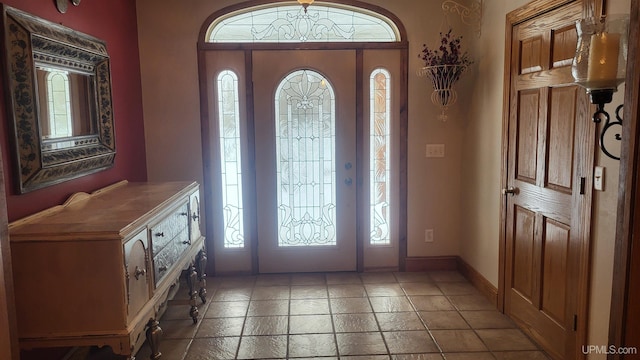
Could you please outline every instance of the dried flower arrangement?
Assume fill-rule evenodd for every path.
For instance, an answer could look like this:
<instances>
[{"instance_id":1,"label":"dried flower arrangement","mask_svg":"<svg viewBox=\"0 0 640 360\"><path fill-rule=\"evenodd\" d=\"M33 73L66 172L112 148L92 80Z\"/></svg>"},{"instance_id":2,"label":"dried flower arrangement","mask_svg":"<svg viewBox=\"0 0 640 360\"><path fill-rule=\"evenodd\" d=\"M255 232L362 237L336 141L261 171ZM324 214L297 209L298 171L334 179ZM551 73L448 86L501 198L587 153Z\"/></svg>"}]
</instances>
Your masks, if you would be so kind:
<instances>
[{"instance_id":1,"label":"dried flower arrangement","mask_svg":"<svg viewBox=\"0 0 640 360\"><path fill-rule=\"evenodd\" d=\"M467 51L462 52L461 47L462 36L454 36L451 29L446 33L440 33L440 46L436 49L431 49L424 43L422 52L418 55L420 59L424 61L424 66L419 72L420 75L428 77L431 81L434 87L434 91L431 97L434 104L441 106L442 110L441 119L446 120L445 112L448 106L453 104L457 98L457 94L452 87L453 85L473 62Z\"/></svg>"}]
</instances>

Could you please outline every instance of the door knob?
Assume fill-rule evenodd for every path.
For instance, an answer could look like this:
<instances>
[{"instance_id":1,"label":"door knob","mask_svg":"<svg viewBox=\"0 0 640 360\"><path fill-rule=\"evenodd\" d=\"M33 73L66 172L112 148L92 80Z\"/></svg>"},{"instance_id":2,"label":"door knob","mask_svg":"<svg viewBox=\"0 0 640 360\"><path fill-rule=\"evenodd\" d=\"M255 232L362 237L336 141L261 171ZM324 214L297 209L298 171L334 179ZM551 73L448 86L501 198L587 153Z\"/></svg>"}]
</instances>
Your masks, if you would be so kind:
<instances>
[{"instance_id":1,"label":"door knob","mask_svg":"<svg viewBox=\"0 0 640 360\"><path fill-rule=\"evenodd\" d=\"M512 196L516 195L518 192L518 188L514 187L507 187L509 188L502 189L502 194L505 195L509 194Z\"/></svg>"},{"instance_id":2,"label":"door knob","mask_svg":"<svg viewBox=\"0 0 640 360\"><path fill-rule=\"evenodd\" d=\"M347 162L346 164L345 162L345 169L349 170L350 169L352 168L352 164L351 162Z\"/></svg>"},{"instance_id":3,"label":"door knob","mask_svg":"<svg viewBox=\"0 0 640 360\"><path fill-rule=\"evenodd\" d=\"M344 180L346 181L344 181L347 186L353 185L352 184L352 179L353 178L349 177Z\"/></svg>"}]
</instances>

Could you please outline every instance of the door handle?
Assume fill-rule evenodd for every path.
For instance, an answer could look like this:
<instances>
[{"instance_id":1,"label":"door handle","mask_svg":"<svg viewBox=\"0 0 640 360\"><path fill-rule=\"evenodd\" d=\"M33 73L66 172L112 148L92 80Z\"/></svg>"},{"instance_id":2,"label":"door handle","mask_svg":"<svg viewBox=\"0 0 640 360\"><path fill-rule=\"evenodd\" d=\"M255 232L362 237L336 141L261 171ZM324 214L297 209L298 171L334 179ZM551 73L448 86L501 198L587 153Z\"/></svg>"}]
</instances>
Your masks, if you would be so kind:
<instances>
[{"instance_id":1,"label":"door handle","mask_svg":"<svg viewBox=\"0 0 640 360\"><path fill-rule=\"evenodd\" d=\"M345 169L350 170L352 168L352 164L351 162L347 162L346 164L345 162Z\"/></svg>"},{"instance_id":2,"label":"door handle","mask_svg":"<svg viewBox=\"0 0 640 360\"><path fill-rule=\"evenodd\" d=\"M502 189L502 193L503 195L507 195L508 194L512 196L516 195L519 191L520 190L516 187L510 187Z\"/></svg>"},{"instance_id":3,"label":"door handle","mask_svg":"<svg viewBox=\"0 0 640 360\"><path fill-rule=\"evenodd\" d=\"M344 180L344 181L347 186L353 185L352 184L353 180L351 179L353 178L349 177Z\"/></svg>"}]
</instances>

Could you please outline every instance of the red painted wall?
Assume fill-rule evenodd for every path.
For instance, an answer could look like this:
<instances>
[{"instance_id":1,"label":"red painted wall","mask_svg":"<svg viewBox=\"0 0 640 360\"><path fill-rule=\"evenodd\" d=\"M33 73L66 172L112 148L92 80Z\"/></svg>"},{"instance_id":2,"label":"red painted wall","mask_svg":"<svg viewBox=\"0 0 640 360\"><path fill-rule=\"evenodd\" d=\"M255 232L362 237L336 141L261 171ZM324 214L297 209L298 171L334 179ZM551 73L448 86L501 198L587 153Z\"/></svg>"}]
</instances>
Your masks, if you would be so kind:
<instances>
[{"instance_id":1,"label":"red painted wall","mask_svg":"<svg viewBox=\"0 0 640 360\"><path fill-rule=\"evenodd\" d=\"M10 139L11 129L6 112L4 88L0 95L0 127L2 131L1 142L6 185L8 216L11 221L64 202L72 194L80 191L89 192L124 179L131 181L146 181L146 166L139 53L137 34L136 2L129 0L90 0L82 1L79 6L73 6L69 0L68 11L64 15L57 11L54 0L4 0L5 4L98 38L106 41L111 63L112 91L115 127L116 154L114 167L107 170L22 195L17 194L13 181L15 172L12 160L12 151ZM0 70L0 77L4 77L4 72Z\"/></svg>"}]
</instances>

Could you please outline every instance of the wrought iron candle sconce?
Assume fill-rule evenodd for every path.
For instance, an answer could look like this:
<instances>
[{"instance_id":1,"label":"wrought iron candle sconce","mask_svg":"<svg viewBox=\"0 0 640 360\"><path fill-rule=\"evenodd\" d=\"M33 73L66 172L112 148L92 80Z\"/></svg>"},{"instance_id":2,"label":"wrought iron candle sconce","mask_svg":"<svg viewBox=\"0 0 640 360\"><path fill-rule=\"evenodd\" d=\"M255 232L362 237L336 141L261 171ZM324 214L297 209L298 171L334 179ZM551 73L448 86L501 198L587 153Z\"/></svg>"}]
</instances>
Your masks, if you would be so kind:
<instances>
[{"instance_id":1,"label":"wrought iron candle sconce","mask_svg":"<svg viewBox=\"0 0 640 360\"><path fill-rule=\"evenodd\" d=\"M578 40L576 52L572 65L572 73L575 83L585 88L590 97L591 104L596 104L597 108L591 119L596 123L604 121L600 135L600 147L604 154L619 161L620 157L614 155L608 150L604 141L606 132L616 125L622 125L622 119L619 113L624 105L618 106L616 110L617 121L611 122L609 113L605 109L605 104L612 103L613 93L617 91L619 85L625 81L626 73L626 64L628 49L628 36L629 18L626 14L617 16L603 16L599 18L588 18L577 21L576 28L578 35ZM621 134L615 134L615 140L621 140Z\"/></svg>"}]
</instances>

